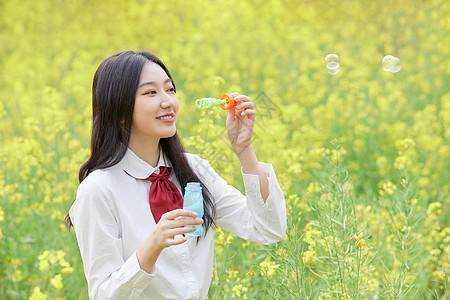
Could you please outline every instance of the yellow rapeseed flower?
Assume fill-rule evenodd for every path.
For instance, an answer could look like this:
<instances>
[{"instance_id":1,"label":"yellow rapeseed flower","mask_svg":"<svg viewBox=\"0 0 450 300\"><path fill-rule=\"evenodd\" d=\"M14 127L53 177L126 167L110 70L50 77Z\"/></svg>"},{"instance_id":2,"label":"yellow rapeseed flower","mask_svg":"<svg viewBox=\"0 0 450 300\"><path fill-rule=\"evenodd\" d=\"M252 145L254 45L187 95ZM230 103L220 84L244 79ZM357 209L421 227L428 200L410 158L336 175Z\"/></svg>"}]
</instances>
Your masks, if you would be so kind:
<instances>
[{"instance_id":1,"label":"yellow rapeseed flower","mask_svg":"<svg viewBox=\"0 0 450 300\"><path fill-rule=\"evenodd\" d=\"M409 169L411 167L412 163L410 159L406 156L400 154L400 156L396 157L393 165L395 166L393 167L399 170Z\"/></svg>"},{"instance_id":2,"label":"yellow rapeseed flower","mask_svg":"<svg viewBox=\"0 0 450 300\"><path fill-rule=\"evenodd\" d=\"M355 236L355 239L358 240L362 238L363 236L364 238L364 233L362 232L357 236Z\"/></svg>"},{"instance_id":3,"label":"yellow rapeseed flower","mask_svg":"<svg viewBox=\"0 0 450 300\"><path fill-rule=\"evenodd\" d=\"M23 280L23 278L22 271L20 269L16 269L12 275L11 274L11 279L14 281L19 281Z\"/></svg>"},{"instance_id":4,"label":"yellow rapeseed flower","mask_svg":"<svg viewBox=\"0 0 450 300\"><path fill-rule=\"evenodd\" d=\"M58 257L54 254L56 253L53 253L49 256L48 261L53 265L58 261Z\"/></svg>"},{"instance_id":5,"label":"yellow rapeseed flower","mask_svg":"<svg viewBox=\"0 0 450 300\"><path fill-rule=\"evenodd\" d=\"M49 250L45 250L43 253L38 256L38 259L41 260L48 259L50 252Z\"/></svg>"},{"instance_id":6,"label":"yellow rapeseed flower","mask_svg":"<svg viewBox=\"0 0 450 300\"><path fill-rule=\"evenodd\" d=\"M29 298L27 299L30 300L47 300L47 295L41 292L40 288L39 287L35 287L33 290L33 292Z\"/></svg>"},{"instance_id":7,"label":"yellow rapeseed flower","mask_svg":"<svg viewBox=\"0 0 450 300\"><path fill-rule=\"evenodd\" d=\"M355 242L356 246L360 247L362 246L366 246L366 241L363 239L359 239L361 240L358 240Z\"/></svg>"},{"instance_id":8,"label":"yellow rapeseed flower","mask_svg":"<svg viewBox=\"0 0 450 300\"><path fill-rule=\"evenodd\" d=\"M245 274L247 275L245 276L255 277L255 272L252 270L251 270Z\"/></svg>"},{"instance_id":9,"label":"yellow rapeseed flower","mask_svg":"<svg viewBox=\"0 0 450 300\"><path fill-rule=\"evenodd\" d=\"M395 143L396 148L400 151L406 151L410 150L414 148L416 144L415 143L411 138L405 138L407 139L400 140Z\"/></svg>"},{"instance_id":10,"label":"yellow rapeseed flower","mask_svg":"<svg viewBox=\"0 0 450 300\"><path fill-rule=\"evenodd\" d=\"M397 188L392 182L388 181L389 182L383 183L383 189L387 194L392 195Z\"/></svg>"},{"instance_id":11,"label":"yellow rapeseed flower","mask_svg":"<svg viewBox=\"0 0 450 300\"><path fill-rule=\"evenodd\" d=\"M41 260L39 263L39 269L41 272L46 271L50 268L50 265L48 261L46 260Z\"/></svg>"},{"instance_id":12,"label":"yellow rapeseed flower","mask_svg":"<svg viewBox=\"0 0 450 300\"><path fill-rule=\"evenodd\" d=\"M70 267L70 265L65 259L61 257L60 259L59 257L59 265L62 267Z\"/></svg>"},{"instance_id":13,"label":"yellow rapeseed flower","mask_svg":"<svg viewBox=\"0 0 450 300\"><path fill-rule=\"evenodd\" d=\"M401 182L404 187L408 184L408 180L404 178L403 178Z\"/></svg>"},{"instance_id":14,"label":"yellow rapeseed flower","mask_svg":"<svg viewBox=\"0 0 450 300\"><path fill-rule=\"evenodd\" d=\"M362 232L357 236L355 236L356 241L355 243L357 247L366 246L366 241L361 237L364 237L364 233Z\"/></svg>"},{"instance_id":15,"label":"yellow rapeseed flower","mask_svg":"<svg viewBox=\"0 0 450 300\"><path fill-rule=\"evenodd\" d=\"M239 271L231 269L227 269L226 271L225 269L226 275L227 273L226 279L227 277L226 281L228 282L234 279L237 279L239 275Z\"/></svg>"},{"instance_id":16,"label":"yellow rapeseed flower","mask_svg":"<svg viewBox=\"0 0 450 300\"><path fill-rule=\"evenodd\" d=\"M5 217L4 212L1 206L0 207L0 222L4 222L5 221Z\"/></svg>"},{"instance_id":17,"label":"yellow rapeseed flower","mask_svg":"<svg viewBox=\"0 0 450 300\"><path fill-rule=\"evenodd\" d=\"M420 177L417 183L417 184L419 187L420 188L424 188L428 187L430 183L430 179L426 177Z\"/></svg>"},{"instance_id":18,"label":"yellow rapeseed flower","mask_svg":"<svg viewBox=\"0 0 450 300\"><path fill-rule=\"evenodd\" d=\"M22 265L22 263L20 259L18 258L11 258L11 265L15 265L18 266Z\"/></svg>"},{"instance_id":19,"label":"yellow rapeseed flower","mask_svg":"<svg viewBox=\"0 0 450 300\"><path fill-rule=\"evenodd\" d=\"M62 289L63 287L62 279L62 275L61 274L57 274L57 275L50 279L50 283L53 284L51 285L57 289Z\"/></svg>"},{"instance_id":20,"label":"yellow rapeseed flower","mask_svg":"<svg viewBox=\"0 0 450 300\"><path fill-rule=\"evenodd\" d=\"M72 273L74 272L74 268L72 267L65 267L61 269L61 273Z\"/></svg>"},{"instance_id":21,"label":"yellow rapeseed flower","mask_svg":"<svg viewBox=\"0 0 450 300\"><path fill-rule=\"evenodd\" d=\"M353 190L354 188L352 183L350 182L345 182L343 187L345 191L349 192Z\"/></svg>"},{"instance_id":22,"label":"yellow rapeseed flower","mask_svg":"<svg viewBox=\"0 0 450 300\"><path fill-rule=\"evenodd\" d=\"M244 299L248 299L248 296L245 294L248 290L248 288L243 286L242 284L236 284L232 289L233 294L232 294L231 298Z\"/></svg>"},{"instance_id":23,"label":"yellow rapeseed flower","mask_svg":"<svg viewBox=\"0 0 450 300\"><path fill-rule=\"evenodd\" d=\"M381 156L376 159L376 164L378 168L378 172L379 172L381 176L383 176L385 175L387 171L388 161L386 157L385 156Z\"/></svg>"},{"instance_id":24,"label":"yellow rapeseed flower","mask_svg":"<svg viewBox=\"0 0 450 300\"><path fill-rule=\"evenodd\" d=\"M309 245L307 252L306 250L303 254L302 260L305 265L311 266L315 265L315 264L317 260L317 254L315 250L310 246Z\"/></svg>"},{"instance_id":25,"label":"yellow rapeseed flower","mask_svg":"<svg viewBox=\"0 0 450 300\"><path fill-rule=\"evenodd\" d=\"M260 264L261 269L266 276L267 274L267 277L270 277L274 275L276 271L276 269L281 265L274 263L276 262L271 261L270 256L266 256L268 257L262 262Z\"/></svg>"}]
</instances>

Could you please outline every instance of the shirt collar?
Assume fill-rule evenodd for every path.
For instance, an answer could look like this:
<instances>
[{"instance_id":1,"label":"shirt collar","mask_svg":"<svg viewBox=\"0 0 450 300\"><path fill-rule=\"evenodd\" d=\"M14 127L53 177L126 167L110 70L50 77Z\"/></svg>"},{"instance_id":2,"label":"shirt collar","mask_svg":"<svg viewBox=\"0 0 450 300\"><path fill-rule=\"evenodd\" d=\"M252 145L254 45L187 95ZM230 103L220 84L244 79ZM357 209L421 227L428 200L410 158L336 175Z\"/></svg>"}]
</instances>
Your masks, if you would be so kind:
<instances>
[{"instance_id":1,"label":"shirt collar","mask_svg":"<svg viewBox=\"0 0 450 300\"><path fill-rule=\"evenodd\" d=\"M155 172L159 173L159 167L162 166L171 167L169 160L165 156L161 148L160 149L159 160L155 168L140 158L131 150L128 147L125 155L119 164L126 173L133 177L137 179L144 179L148 178L151 174Z\"/></svg>"}]
</instances>

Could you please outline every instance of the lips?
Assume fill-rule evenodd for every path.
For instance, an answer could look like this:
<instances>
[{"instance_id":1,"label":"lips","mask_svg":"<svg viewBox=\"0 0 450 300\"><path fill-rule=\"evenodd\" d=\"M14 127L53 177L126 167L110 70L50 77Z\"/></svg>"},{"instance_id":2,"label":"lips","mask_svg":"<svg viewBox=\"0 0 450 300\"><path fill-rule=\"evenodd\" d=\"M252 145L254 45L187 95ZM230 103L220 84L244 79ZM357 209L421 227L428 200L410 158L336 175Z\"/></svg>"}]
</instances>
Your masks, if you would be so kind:
<instances>
[{"instance_id":1,"label":"lips","mask_svg":"<svg viewBox=\"0 0 450 300\"><path fill-rule=\"evenodd\" d=\"M167 113L169 114L165 114L158 117L155 119L164 120L170 120L174 119L174 114L172 113Z\"/></svg>"}]
</instances>

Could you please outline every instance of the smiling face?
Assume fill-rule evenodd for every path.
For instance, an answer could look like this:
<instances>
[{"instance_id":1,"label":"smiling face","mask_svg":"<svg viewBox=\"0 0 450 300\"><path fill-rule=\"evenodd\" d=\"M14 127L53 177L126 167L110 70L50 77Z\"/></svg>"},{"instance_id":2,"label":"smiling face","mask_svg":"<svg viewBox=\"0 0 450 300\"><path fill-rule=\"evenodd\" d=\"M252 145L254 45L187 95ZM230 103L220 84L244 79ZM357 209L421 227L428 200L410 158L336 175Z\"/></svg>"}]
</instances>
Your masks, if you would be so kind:
<instances>
[{"instance_id":1,"label":"smiling face","mask_svg":"<svg viewBox=\"0 0 450 300\"><path fill-rule=\"evenodd\" d=\"M179 108L179 101L171 80L162 68L156 63L149 61L144 66L141 73L138 88L136 92L131 128L130 137L130 143L139 141L139 143L153 143L158 144L160 139L171 137L176 133L176 121Z\"/></svg>"}]
</instances>

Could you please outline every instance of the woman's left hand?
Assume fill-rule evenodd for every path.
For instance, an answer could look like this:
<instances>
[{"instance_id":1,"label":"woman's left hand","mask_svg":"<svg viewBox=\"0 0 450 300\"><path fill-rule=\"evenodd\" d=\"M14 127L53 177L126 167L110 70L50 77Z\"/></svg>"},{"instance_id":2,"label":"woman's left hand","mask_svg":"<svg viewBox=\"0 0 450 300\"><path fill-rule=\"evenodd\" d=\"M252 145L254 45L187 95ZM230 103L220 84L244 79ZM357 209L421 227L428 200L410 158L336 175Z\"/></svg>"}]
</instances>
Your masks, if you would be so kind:
<instances>
[{"instance_id":1,"label":"woman's left hand","mask_svg":"<svg viewBox=\"0 0 450 300\"><path fill-rule=\"evenodd\" d=\"M240 153L251 145L251 139L252 137L255 119L254 103L252 102L250 97L235 92L230 94L234 98L238 105L230 109L228 115L226 122L227 134L234 152L239 156Z\"/></svg>"}]
</instances>

